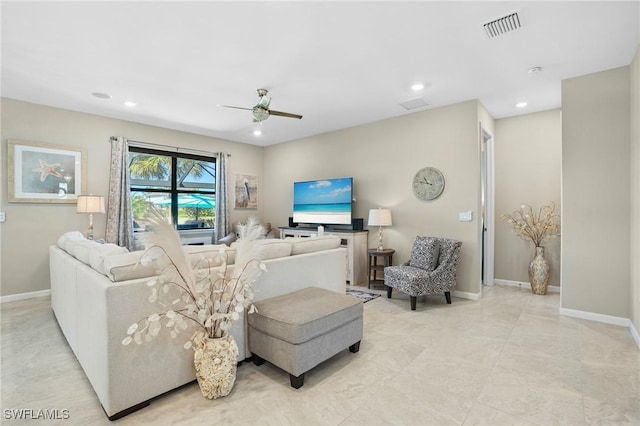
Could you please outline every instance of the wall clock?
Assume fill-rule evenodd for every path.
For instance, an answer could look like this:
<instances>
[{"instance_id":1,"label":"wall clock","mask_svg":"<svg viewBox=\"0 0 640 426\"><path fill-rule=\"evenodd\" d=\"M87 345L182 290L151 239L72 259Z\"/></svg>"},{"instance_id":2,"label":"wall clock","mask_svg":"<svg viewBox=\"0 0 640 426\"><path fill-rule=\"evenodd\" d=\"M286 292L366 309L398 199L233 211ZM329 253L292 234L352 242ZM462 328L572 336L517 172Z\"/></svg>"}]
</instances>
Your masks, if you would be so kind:
<instances>
[{"instance_id":1,"label":"wall clock","mask_svg":"<svg viewBox=\"0 0 640 426\"><path fill-rule=\"evenodd\" d=\"M444 176L440 170L434 167L426 167L419 170L415 175L413 179L413 191L415 196L420 199L427 201L436 199L442 194L445 184Z\"/></svg>"}]
</instances>

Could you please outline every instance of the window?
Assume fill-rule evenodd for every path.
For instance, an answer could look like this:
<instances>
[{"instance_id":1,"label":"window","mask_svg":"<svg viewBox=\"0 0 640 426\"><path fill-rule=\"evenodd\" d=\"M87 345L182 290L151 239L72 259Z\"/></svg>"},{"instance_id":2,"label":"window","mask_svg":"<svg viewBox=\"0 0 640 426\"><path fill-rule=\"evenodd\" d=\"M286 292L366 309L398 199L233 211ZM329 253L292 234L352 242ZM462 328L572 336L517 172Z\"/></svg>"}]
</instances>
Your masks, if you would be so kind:
<instances>
[{"instance_id":1,"label":"window","mask_svg":"<svg viewBox=\"0 0 640 426\"><path fill-rule=\"evenodd\" d=\"M147 215L152 205L172 224L177 224L177 230L213 228L215 221L215 188L216 166L215 158L189 154L169 152L137 147L129 147L129 164L131 199L134 224L134 231L145 231L148 225Z\"/></svg>"}]
</instances>

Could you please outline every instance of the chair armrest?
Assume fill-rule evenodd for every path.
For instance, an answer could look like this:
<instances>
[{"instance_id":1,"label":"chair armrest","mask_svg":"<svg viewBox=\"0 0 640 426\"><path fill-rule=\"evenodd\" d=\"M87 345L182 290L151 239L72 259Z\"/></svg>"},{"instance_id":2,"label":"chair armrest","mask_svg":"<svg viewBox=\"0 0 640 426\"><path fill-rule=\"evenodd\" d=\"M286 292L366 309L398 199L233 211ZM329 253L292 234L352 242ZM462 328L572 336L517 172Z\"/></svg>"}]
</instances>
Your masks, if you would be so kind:
<instances>
[{"instance_id":1,"label":"chair armrest","mask_svg":"<svg viewBox=\"0 0 640 426\"><path fill-rule=\"evenodd\" d=\"M447 251L434 271L430 272L431 277L442 275L448 272L452 272L454 277L457 271L457 266L459 258L460 250L462 243L458 241L451 250Z\"/></svg>"},{"instance_id":2,"label":"chair armrest","mask_svg":"<svg viewBox=\"0 0 640 426\"><path fill-rule=\"evenodd\" d=\"M217 242L217 243L222 244L229 246L236 240L236 234L233 232L230 233L224 237L219 239Z\"/></svg>"}]
</instances>

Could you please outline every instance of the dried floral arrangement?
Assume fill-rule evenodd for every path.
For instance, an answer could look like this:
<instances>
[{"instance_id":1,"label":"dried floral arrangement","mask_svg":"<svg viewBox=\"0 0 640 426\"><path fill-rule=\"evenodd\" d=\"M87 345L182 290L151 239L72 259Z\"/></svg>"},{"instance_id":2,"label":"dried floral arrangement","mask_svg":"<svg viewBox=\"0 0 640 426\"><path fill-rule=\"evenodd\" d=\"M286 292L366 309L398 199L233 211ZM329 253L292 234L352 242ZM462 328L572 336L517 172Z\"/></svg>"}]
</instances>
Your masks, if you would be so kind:
<instances>
[{"instance_id":1,"label":"dried floral arrangement","mask_svg":"<svg viewBox=\"0 0 640 426\"><path fill-rule=\"evenodd\" d=\"M144 341L151 341L165 327L174 339L189 328L189 322L199 326L184 345L185 349L202 345L206 339L227 336L232 324L246 310L250 313L254 312L252 283L266 268L263 262L255 258L254 241L264 236L264 229L256 219L250 219L242 229L236 244L236 260L234 266L228 266L228 252L222 249L215 259L201 257L194 266L184 253L178 232L161 217L157 216L153 218L156 229L145 238L146 251L141 260L141 265L156 261L160 268L159 276L150 280L147 284L151 289L150 303L159 303L163 310L141 319L129 327L122 344L129 345L132 341L140 345Z\"/></svg>"},{"instance_id":2,"label":"dried floral arrangement","mask_svg":"<svg viewBox=\"0 0 640 426\"><path fill-rule=\"evenodd\" d=\"M540 247L543 241L548 238L558 236L560 226L559 222L560 216L555 213L555 203L548 205L544 205L539 208L537 212L530 206L526 204L521 205L519 210L514 211L510 214L503 214L500 218L510 224L513 231L518 235L524 239L532 242L536 247Z\"/></svg>"}]
</instances>

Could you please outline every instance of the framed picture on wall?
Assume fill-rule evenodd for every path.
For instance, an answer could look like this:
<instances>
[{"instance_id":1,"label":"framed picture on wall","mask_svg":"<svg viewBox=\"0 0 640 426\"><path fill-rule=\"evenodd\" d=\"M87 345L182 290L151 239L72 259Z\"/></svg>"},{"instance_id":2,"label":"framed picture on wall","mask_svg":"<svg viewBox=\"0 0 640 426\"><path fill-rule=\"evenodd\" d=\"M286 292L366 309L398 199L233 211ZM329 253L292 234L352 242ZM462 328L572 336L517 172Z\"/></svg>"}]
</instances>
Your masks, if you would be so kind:
<instances>
[{"instance_id":1,"label":"framed picture on wall","mask_svg":"<svg viewBox=\"0 0 640 426\"><path fill-rule=\"evenodd\" d=\"M7 170L8 174L8 202L37 203L77 203L77 196L86 191L86 152L84 148L75 147L20 140L8 140Z\"/></svg>"},{"instance_id":2,"label":"framed picture on wall","mask_svg":"<svg viewBox=\"0 0 640 426\"><path fill-rule=\"evenodd\" d=\"M235 181L235 208L244 208L253 209L257 208L258 192L257 176L245 174L236 174Z\"/></svg>"}]
</instances>

